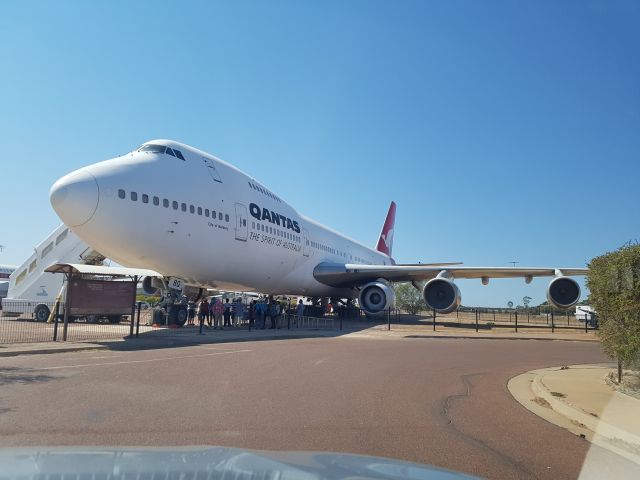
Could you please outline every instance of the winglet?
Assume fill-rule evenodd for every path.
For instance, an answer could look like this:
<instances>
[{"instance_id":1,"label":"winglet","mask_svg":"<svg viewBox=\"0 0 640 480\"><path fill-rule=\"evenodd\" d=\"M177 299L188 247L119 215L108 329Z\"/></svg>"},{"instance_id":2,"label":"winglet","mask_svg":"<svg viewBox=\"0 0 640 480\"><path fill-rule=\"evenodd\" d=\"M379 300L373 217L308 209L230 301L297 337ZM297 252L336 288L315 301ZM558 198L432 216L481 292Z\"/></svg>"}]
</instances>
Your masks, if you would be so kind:
<instances>
[{"instance_id":1,"label":"winglet","mask_svg":"<svg viewBox=\"0 0 640 480\"><path fill-rule=\"evenodd\" d=\"M377 250L391 257L394 232L394 228L396 209L396 203L392 201L389 208L388 213L379 238L376 249Z\"/></svg>"}]
</instances>

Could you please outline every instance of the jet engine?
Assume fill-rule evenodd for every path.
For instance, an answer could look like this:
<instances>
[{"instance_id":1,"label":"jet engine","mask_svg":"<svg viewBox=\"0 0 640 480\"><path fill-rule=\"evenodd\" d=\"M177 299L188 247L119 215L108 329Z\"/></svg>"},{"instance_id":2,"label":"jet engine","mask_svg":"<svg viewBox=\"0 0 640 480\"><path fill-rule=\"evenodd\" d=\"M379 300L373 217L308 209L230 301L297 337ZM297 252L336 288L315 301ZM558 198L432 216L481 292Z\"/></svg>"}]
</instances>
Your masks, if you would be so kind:
<instances>
[{"instance_id":1,"label":"jet engine","mask_svg":"<svg viewBox=\"0 0 640 480\"><path fill-rule=\"evenodd\" d=\"M423 297L427 306L439 313L446 314L456 310L461 303L461 294L459 289L454 282L445 278L434 278L426 283L423 290Z\"/></svg>"},{"instance_id":2,"label":"jet engine","mask_svg":"<svg viewBox=\"0 0 640 480\"><path fill-rule=\"evenodd\" d=\"M202 288L190 285L186 285L183 287L182 294L190 301L198 301L202 296L205 290Z\"/></svg>"},{"instance_id":3,"label":"jet engine","mask_svg":"<svg viewBox=\"0 0 640 480\"><path fill-rule=\"evenodd\" d=\"M579 300L581 292L579 285L574 279L562 276L558 276L549 283L547 291L547 298L550 304L562 309L566 309L576 305Z\"/></svg>"},{"instance_id":4,"label":"jet engine","mask_svg":"<svg viewBox=\"0 0 640 480\"><path fill-rule=\"evenodd\" d=\"M395 293L392 287L384 280L376 280L378 281L371 282L363 286L360 291L359 298L359 304L367 314L373 315L381 312L393 306L395 302Z\"/></svg>"},{"instance_id":5,"label":"jet engine","mask_svg":"<svg viewBox=\"0 0 640 480\"><path fill-rule=\"evenodd\" d=\"M149 295L153 295L158 292L159 289L164 288L160 280L154 277L147 276L142 279L142 288L145 294Z\"/></svg>"}]
</instances>

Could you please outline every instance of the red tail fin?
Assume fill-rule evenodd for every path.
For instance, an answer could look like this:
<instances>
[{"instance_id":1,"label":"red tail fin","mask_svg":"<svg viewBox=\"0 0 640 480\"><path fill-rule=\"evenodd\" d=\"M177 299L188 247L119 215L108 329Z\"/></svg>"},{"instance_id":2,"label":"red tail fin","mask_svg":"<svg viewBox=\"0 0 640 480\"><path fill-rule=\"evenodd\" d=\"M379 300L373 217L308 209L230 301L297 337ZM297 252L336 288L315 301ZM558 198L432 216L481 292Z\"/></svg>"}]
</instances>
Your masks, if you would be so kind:
<instances>
[{"instance_id":1,"label":"red tail fin","mask_svg":"<svg viewBox=\"0 0 640 480\"><path fill-rule=\"evenodd\" d=\"M391 257L394 232L394 228L396 209L396 204L392 201L389 208L388 213L379 238L376 249L381 252Z\"/></svg>"}]
</instances>

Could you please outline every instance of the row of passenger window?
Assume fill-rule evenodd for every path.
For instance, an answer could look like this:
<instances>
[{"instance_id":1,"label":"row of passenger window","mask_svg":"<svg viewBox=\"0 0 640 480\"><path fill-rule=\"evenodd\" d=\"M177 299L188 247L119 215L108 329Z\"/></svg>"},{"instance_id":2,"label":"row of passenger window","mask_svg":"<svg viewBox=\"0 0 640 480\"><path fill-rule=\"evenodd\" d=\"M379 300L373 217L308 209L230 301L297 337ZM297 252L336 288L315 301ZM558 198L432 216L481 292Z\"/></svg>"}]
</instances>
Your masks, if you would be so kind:
<instances>
[{"instance_id":1,"label":"row of passenger window","mask_svg":"<svg viewBox=\"0 0 640 480\"><path fill-rule=\"evenodd\" d=\"M265 224L258 222L252 221L252 229L283 238L299 243L301 242L301 237L291 233L285 230L279 229L270 225Z\"/></svg>"},{"instance_id":2,"label":"row of passenger window","mask_svg":"<svg viewBox=\"0 0 640 480\"><path fill-rule=\"evenodd\" d=\"M162 202L162 206L165 208L171 208L174 210L180 210L183 212L188 212L192 214L203 215L208 218L217 219L227 222L230 221L229 215L215 210L214 209L210 210L199 206L197 207L191 204L187 204L183 202L171 201L163 197ZM159 206L161 202L160 198L156 196L151 197L146 194L141 194L141 202L147 204L151 202L154 206ZM121 199L125 199L127 195L125 189L118 189L118 197ZM138 201L139 196L137 192L131 191L130 196L131 201Z\"/></svg>"},{"instance_id":3,"label":"row of passenger window","mask_svg":"<svg viewBox=\"0 0 640 480\"><path fill-rule=\"evenodd\" d=\"M269 197L278 202L282 202L280 198L266 189L251 182L248 182L249 187Z\"/></svg>"},{"instance_id":4,"label":"row of passenger window","mask_svg":"<svg viewBox=\"0 0 640 480\"><path fill-rule=\"evenodd\" d=\"M322 251L333 254L338 255L346 259L348 256L350 260L355 260L356 263L363 263L363 264L367 263L365 260L357 256L350 255L345 252L336 249L315 241L311 241L311 246L316 249Z\"/></svg>"},{"instance_id":5,"label":"row of passenger window","mask_svg":"<svg viewBox=\"0 0 640 480\"><path fill-rule=\"evenodd\" d=\"M184 161L186 160L180 150L177 149L155 144L146 144L137 150L140 152L167 154L178 158Z\"/></svg>"}]
</instances>

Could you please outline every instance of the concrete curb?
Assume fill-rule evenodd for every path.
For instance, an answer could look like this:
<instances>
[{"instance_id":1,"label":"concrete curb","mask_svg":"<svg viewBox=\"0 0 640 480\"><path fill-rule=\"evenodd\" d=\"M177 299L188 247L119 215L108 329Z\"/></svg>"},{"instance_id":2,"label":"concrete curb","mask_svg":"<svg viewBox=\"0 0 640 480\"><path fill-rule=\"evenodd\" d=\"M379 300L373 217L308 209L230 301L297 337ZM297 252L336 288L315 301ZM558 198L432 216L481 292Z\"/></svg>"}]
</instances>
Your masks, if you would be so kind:
<instances>
[{"instance_id":1,"label":"concrete curb","mask_svg":"<svg viewBox=\"0 0 640 480\"><path fill-rule=\"evenodd\" d=\"M621 429L604 421L603 420L588 413L551 394L549 388L544 385L543 379L543 375L537 374L532 383L531 387L534 394L542 398L548 402L555 411L568 418L584 425L593 432L606 438L615 439L619 439L632 444L640 446L640 437L634 434Z\"/></svg>"},{"instance_id":2,"label":"concrete curb","mask_svg":"<svg viewBox=\"0 0 640 480\"><path fill-rule=\"evenodd\" d=\"M76 345L73 345L57 348L48 347L24 349L20 350L0 351L0 357L10 357L22 355L50 354L53 353L65 353L90 350L98 350L108 348L107 346L96 344L80 344Z\"/></svg>"},{"instance_id":3,"label":"concrete curb","mask_svg":"<svg viewBox=\"0 0 640 480\"><path fill-rule=\"evenodd\" d=\"M561 338L555 338L533 337L523 334L519 337L515 337L511 336L507 337L479 335L436 335L438 334L430 335L419 334L421 335L405 335L404 338L429 338L452 339L474 339L497 340L529 340L552 341L584 342L597 342L597 339L583 339Z\"/></svg>"},{"instance_id":4,"label":"concrete curb","mask_svg":"<svg viewBox=\"0 0 640 480\"><path fill-rule=\"evenodd\" d=\"M558 367L533 370L515 376L509 379L507 387L514 399L532 413L556 425L584 438L594 444L640 465L640 437L636 434L625 430L612 424L557 396L553 395L550 388L544 384L544 375L558 370ZM546 402L546 406L535 402L536 397ZM635 407L628 415L636 415Z\"/></svg>"}]
</instances>

